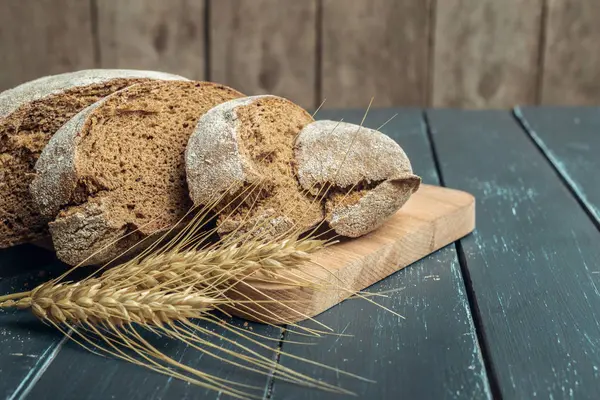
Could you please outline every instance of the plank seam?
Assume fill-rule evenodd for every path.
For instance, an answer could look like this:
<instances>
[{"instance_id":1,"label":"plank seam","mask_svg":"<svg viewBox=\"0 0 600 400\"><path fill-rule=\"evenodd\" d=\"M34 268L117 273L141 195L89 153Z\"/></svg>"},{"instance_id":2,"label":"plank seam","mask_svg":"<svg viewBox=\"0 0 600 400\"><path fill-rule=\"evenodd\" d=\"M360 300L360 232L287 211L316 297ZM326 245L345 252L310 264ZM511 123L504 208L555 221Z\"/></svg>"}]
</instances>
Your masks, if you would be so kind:
<instances>
[{"instance_id":1,"label":"plank seam","mask_svg":"<svg viewBox=\"0 0 600 400\"><path fill-rule=\"evenodd\" d=\"M205 0L204 7L204 66L204 76L206 81L211 81L211 33L210 24L211 20L210 16L211 12L211 0Z\"/></svg>"},{"instance_id":2,"label":"plank seam","mask_svg":"<svg viewBox=\"0 0 600 400\"><path fill-rule=\"evenodd\" d=\"M543 99L544 72L545 68L546 45L547 41L547 27L548 9L548 5L547 0L542 0L541 4L540 29L539 39L538 60L538 72L537 76L536 89L536 98L535 100L536 104L541 104Z\"/></svg>"},{"instance_id":3,"label":"plank seam","mask_svg":"<svg viewBox=\"0 0 600 400\"><path fill-rule=\"evenodd\" d=\"M287 332L287 326L282 328L280 337L274 358L276 364L275 368L269 375L267 384L265 388L265 392L263 398L265 400L269 400L272 398L273 390L275 382L275 373L277 366L280 362L281 353L284 342Z\"/></svg>"},{"instance_id":4,"label":"plank seam","mask_svg":"<svg viewBox=\"0 0 600 400\"><path fill-rule=\"evenodd\" d=\"M514 107L512 113L513 117L526 136L538 150L550 166L559 179L589 218L598 231L600 231L600 220L585 198L582 198L578 192L577 185L567 172L563 172L558 168L559 160L553 155L551 150L546 145L527 121L522 112L520 107Z\"/></svg>"},{"instance_id":5,"label":"plank seam","mask_svg":"<svg viewBox=\"0 0 600 400\"><path fill-rule=\"evenodd\" d=\"M502 395L497 374L490 356L491 352L486 337L485 330L481 316L481 312L477 302L465 255L460 240L455 242L455 246L458 257L459 263L469 307L481 354L492 396L495 399L502 399ZM433 136L431 125L427 112L424 110L423 115L426 127L426 132L435 168L441 185L446 186Z\"/></svg>"},{"instance_id":6,"label":"plank seam","mask_svg":"<svg viewBox=\"0 0 600 400\"><path fill-rule=\"evenodd\" d=\"M101 50L99 34L98 8L97 0L90 0L90 8L91 30L93 49L94 64L96 68L101 68L102 64L101 57Z\"/></svg>"},{"instance_id":7,"label":"plank seam","mask_svg":"<svg viewBox=\"0 0 600 400\"><path fill-rule=\"evenodd\" d=\"M57 356L65 342L68 340L68 336L64 335L54 347L49 347L42 355L36 364L25 377L21 383L7 399L8 400L25 399L30 392ZM43 356L50 351L50 354L46 357Z\"/></svg>"},{"instance_id":8,"label":"plank seam","mask_svg":"<svg viewBox=\"0 0 600 400\"><path fill-rule=\"evenodd\" d=\"M428 27L428 38L427 61L427 78L425 98L425 106L432 106L434 91L434 79L435 57L435 39L437 15L436 11L437 9L437 0L431 0L427 3L429 4Z\"/></svg>"},{"instance_id":9,"label":"plank seam","mask_svg":"<svg viewBox=\"0 0 600 400\"><path fill-rule=\"evenodd\" d=\"M323 100L322 75L322 71L323 29L323 5L322 0L316 0L315 31L316 29L315 42L315 91L314 108L318 107Z\"/></svg>"}]
</instances>

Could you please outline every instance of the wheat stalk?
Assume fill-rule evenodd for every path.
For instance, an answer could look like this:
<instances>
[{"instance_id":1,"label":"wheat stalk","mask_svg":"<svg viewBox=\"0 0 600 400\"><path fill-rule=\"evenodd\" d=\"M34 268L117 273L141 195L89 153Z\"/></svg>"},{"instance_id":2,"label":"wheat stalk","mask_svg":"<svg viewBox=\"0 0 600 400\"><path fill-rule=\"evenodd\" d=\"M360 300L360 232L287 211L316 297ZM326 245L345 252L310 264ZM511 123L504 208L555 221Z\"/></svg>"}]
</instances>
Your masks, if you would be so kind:
<instances>
[{"instance_id":1,"label":"wheat stalk","mask_svg":"<svg viewBox=\"0 0 600 400\"><path fill-rule=\"evenodd\" d=\"M214 322L207 313L221 305L235 305L223 293L231 280L239 280L261 271L277 271L281 269L297 268L300 263L308 261L311 254L327 244L323 241L291 238L277 242L267 243L249 242L202 250L174 251L149 255L140 259L124 263L106 271L98 278L89 278L77 283L48 282L37 287L30 292L0 297L0 308L30 308L37 317L57 327L64 326L72 330L72 334L79 337L79 344L91 343L90 333L104 341L105 345L101 350L119 358L145 366L153 370L205 387L226 392L235 397L247 397L247 393L231 387L235 383L224 381L186 366L166 356L139 337L132 328L133 324L181 341L214 357L219 357L209 350L214 344L199 337L188 329L202 330L190 320L199 319ZM275 374L282 380L339 393L351 393L342 389L280 366L272 359L261 355L238 343L231 344L250 355L223 349L219 350L239 361L219 358L228 363L262 374ZM132 349L137 353L137 359L125 354L121 348ZM187 375L175 372L163 364L183 370ZM202 379L191 378L190 374Z\"/></svg>"},{"instance_id":2,"label":"wheat stalk","mask_svg":"<svg viewBox=\"0 0 600 400\"><path fill-rule=\"evenodd\" d=\"M340 393L351 393L278 365L276 361L260 354L239 343L232 343L239 351L218 349L235 360L230 360L217 355L211 348L219 347L210 341L199 337L195 334L196 330L215 336L213 332L192 323L191 319L212 320L204 316L218 304L225 304L226 300L208 298L201 291L190 289L183 293L174 293L164 289L139 290L134 286L122 289L114 289L112 280L105 280L103 276L76 283L45 283L28 292L0 302L0 308L30 308L37 317L56 327L69 336L75 336L78 343L87 348L86 342L103 352L203 387L221 391L235 397L244 398L253 396L234 388L236 384L186 366L162 353L141 337L133 328L133 324L181 341L210 356L244 369L264 374L274 373L283 380ZM90 334L102 340L106 346L100 346L91 339ZM126 354L122 349L132 349L137 357ZM173 366L185 373L173 371ZM71 330L68 334L61 326ZM240 350L251 354L245 356Z\"/></svg>"}]
</instances>

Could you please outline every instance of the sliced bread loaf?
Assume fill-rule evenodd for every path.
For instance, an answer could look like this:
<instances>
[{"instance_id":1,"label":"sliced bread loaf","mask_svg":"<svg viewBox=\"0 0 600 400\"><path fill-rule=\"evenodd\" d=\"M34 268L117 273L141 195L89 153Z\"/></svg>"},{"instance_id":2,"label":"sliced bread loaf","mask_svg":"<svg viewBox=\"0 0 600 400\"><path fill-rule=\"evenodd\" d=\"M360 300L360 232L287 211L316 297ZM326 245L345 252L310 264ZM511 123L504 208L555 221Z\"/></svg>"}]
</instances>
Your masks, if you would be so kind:
<instances>
[{"instance_id":1,"label":"sliced bread loaf","mask_svg":"<svg viewBox=\"0 0 600 400\"><path fill-rule=\"evenodd\" d=\"M177 223L191 206L187 191L184 162L184 149L200 116L218 104L242 96L239 92L224 86L206 82L181 81L163 82L157 81L137 84L117 92L81 111L58 131L43 151L36 165L36 175L31 185L32 197L43 216L53 219L49 225L54 246L60 259L72 265L103 263L122 253L140 240L161 232ZM126 234L132 231L136 233L119 240Z\"/></svg>"},{"instance_id":2,"label":"sliced bread loaf","mask_svg":"<svg viewBox=\"0 0 600 400\"><path fill-rule=\"evenodd\" d=\"M156 79L166 80L185 79L171 74L149 71L123 70L85 70L76 72L57 75L41 78L0 93L0 248L43 238L48 235L46 222L40 218L30 198L29 189L35 163L44 147L55 132L67 121L79 111L110 94L135 83Z\"/></svg>"},{"instance_id":3,"label":"sliced bread loaf","mask_svg":"<svg viewBox=\"0 0 600 400\"><path fill-rule=\"evenodd\" d=\"M240 235L248 233L252 236L269 239L292 230L304 231L323 219L322 205L301 188L296 178L293 145L299 132L314 120L305 110L286 99L274 96L255 96L229 101L211 109L200 119L188 144L186 155L187 178L191 197L195 205L208 205L220 200L213 208L219 213L218 230L221 235Z\"/></svg>"},{"instance_id":4,"label":"sliced bread loaf","mask_svg":"<svg viewBox=\"0 0 600 400\"><path fill-rule=\"evenodd\" d=\"M325 219L338 234L349 237L359 237L377 228L400 208L418 188L421 181L419 177L413 174L410 162L402 148L392 139L378 131L343 122L329 121L319 121L306 125L298 136L295 148L295 158L297 165L297 176L301 187L317 196L323 188L328 190L325 199L326 215Z\"/></svg>"}]
</instances>

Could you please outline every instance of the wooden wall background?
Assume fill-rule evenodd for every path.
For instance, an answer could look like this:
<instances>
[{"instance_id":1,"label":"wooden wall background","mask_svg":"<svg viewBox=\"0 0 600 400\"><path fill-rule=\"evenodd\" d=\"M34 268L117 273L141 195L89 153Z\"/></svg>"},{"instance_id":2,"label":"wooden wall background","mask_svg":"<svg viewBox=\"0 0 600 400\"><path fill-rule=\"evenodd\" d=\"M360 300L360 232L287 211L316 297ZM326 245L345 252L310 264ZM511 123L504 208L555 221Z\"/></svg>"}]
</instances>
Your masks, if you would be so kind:
<instances>
[{"instance_id":1,"label":"wooden wall background","mask_svg":"<svg viewBox=\"0 0 600 400\"><path fill-rule=\"evenodd\" d=\"M326 107L365 107L373 95L377 106L422 106L476 108L502 108L520 104L600 104L600 0L209 0L0 0L0 91L43 75L93 67L154 69L177 73L190 78L212 80L228 84L247 94L272 93L287 97L308 108L314 108L326 97Z\"/></svg>"}]
</instances>

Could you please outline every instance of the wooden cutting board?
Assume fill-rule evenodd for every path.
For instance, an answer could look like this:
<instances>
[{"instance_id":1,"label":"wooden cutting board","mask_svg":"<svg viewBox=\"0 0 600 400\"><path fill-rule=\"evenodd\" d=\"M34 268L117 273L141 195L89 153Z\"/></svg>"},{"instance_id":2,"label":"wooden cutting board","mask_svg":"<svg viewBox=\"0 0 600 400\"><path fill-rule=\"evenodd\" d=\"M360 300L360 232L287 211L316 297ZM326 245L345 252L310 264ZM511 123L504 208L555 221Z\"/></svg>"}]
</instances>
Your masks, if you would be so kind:
<instances>
[{"instance_id":1,"label":"wooden cutting board","mask_svg":"<svg viewBox=\"0 0 600 400\"><path fill-rule=\"evenodd\" d=\"M349 239L315 253L312 263L303 264L294 274L319 286L301 288L284 284L263 283L256 281L249 281L238 285L230 294L231 298L259 300L260 304L248 304L228 311L235 315L256 321L280 324L296 322L317 315L359 291L472 232L475 227L475 199L470 193L429 185L423 185L400 210L378 230L357 239Z\"/></svg>"}]
</instances>

